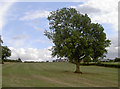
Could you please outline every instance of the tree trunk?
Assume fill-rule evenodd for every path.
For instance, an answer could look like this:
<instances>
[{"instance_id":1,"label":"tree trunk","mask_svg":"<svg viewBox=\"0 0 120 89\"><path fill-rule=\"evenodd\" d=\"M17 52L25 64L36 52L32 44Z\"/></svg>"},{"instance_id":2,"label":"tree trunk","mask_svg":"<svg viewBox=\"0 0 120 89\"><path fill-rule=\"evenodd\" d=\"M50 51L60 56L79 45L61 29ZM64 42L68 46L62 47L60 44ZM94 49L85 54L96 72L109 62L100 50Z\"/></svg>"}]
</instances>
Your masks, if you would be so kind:
<instances>
[{"instance_id":1,"label":"tree trunk","mask_svg":"<svg viewBox=\"0 0 120 89\"><path fill-rule=\"evenodd\" d=\"M4 61L2 59L2 64L4 64Z\"/></svg>"},{"instance_id":2,"label":"tree trunk","mask_svg":"<svg viewBox=\"0 0 120 89\"><path fill-rule=\"evenodd\" d=\"M80 62L76 61L76 69L75 73L81 73L82 75L82 72L80 70Z\"/></svg>"}]
</instances>

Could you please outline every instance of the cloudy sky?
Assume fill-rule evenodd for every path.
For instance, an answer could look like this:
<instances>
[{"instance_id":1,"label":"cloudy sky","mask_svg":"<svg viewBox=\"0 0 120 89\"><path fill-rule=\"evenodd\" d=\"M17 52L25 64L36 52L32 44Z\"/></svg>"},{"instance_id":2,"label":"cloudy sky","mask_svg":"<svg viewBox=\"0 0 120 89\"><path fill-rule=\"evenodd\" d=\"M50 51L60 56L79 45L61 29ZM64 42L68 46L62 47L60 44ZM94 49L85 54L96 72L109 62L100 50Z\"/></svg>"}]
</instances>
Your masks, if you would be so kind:
<instances>
[{"instance_id":1,"label":"cloudy sky","mask_svg":"<svg viewBox=\"0 0 120 89\"><path fill-rule=\"evenodd\" d=\"M57 10L58 8L69 7L75 8L83 14L87 13L91 19L93 23L101 23L105 30L103 31L107 34L107 38L111 40L112 42L111 46L108 49L107 47L108 51L107 58L114 58L118 56L118 1L120 0L70 0L69 2L67 1L65 2L61 0L56 2L52 1L51 2L46 0L46 2L42 2L42 0L39 2L38 3L39 0L36 1L38 2L29 1L27 0L25 3L23 0L21 1L15 0L11 0L11 2L1 0L0 3L1 10L0 11L0 34L2 34L2 38L4 42L3 46L4 45L7 45L12 51L12 56L9 58L16 59L19 57L23 60L28 60L41 61L52 60L51 55L50 56L51 52L47 49L50 49L53 44L53 43L44 36L44 29L49 30L49 23L47 19L47 17L49 14L49 12Z\"/></svg>"}]
</instances>

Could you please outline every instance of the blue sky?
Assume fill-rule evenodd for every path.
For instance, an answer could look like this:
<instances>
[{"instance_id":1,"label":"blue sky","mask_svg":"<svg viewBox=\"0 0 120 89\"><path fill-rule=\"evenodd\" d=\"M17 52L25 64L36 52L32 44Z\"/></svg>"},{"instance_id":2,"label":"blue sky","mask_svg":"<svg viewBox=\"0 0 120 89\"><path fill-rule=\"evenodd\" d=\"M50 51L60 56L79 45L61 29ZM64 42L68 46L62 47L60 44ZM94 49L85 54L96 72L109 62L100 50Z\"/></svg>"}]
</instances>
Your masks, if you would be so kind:
<instances>
[{"instance_id":1,"label":"blue sky","mask_svg":"<svg viewBox=\"0 0 120 89\"><path fill-rule=\"evenodd\" d=\"M40 48L44 48L48 47L53 44L49 41L48 41L47 37L44 36L44 31L45 29L49 29L48 21L46 16L41 18L32 19L31 21L31 19L25 20L20 20L24 15L24 14L28 12L29 14L29 12L33 13L39 11L42 13L43 10L43 12L46 11L53 11L57 9L58 8L69 7L73 5L78 5L81 3L63 3L58 2L54 3L50 2L46 3L46 2L17 2L18 3L14 3L14 5L10 7L8 13L10 13L6 15L6 19L7 23L4 27L3 30L4 44L8 46L15 46L14 44L9 43L8 39L9 40L17 40L22 39L21 36L23 36L23 38L27 40L25 41L24 45L16 45L17 48L18 47L23 47L27 48L25 47Z\"/></svg>"},{"instance_id":2,"label":"blue sky","mask_svg":"<svg viewBox=\"0 0 120 89\"><path fill-rule=\"evenodd\" d=\"M104 3L100 2L96 2L95 0L84 0L81 2L16 2L10 6L6 12L5 16L4 14L5 19L4 21L5 23L2 29L2 35L4 43L3 45L7 45L12 51L12 55L11 58L14 59L20 57L24 60L38 60L36 59L43 60L52 60L51 55L50 57L51 52L48 51L48 48L52 48L50 47L54 45L53 44L45 35L44 37L44 29L49 30L49 26L48 22L47 17L50 11L54 11L61 8L66 7L71 7L76 9L82 13L83 14L87 13L91 19L93 23L101 23L105 30L103 31L107 34L107 38L109 38L112 42L112 43L111 47L107 48L108 49L108 53L107 58L113 58L117 57L117 51L118 45L117 47L118 40L118 36L117 21L116 23L117 18L117 14L116 7L111 7L117 4L117 0L111 0L111 2L109 3L103 4L108 1L106 0L104 0ZM27 56L29 52L29 57ZM37 56L38 54L42 56ZM101 5L98 4L102 3L101 4Z\"/></svg>"}]
</instances>

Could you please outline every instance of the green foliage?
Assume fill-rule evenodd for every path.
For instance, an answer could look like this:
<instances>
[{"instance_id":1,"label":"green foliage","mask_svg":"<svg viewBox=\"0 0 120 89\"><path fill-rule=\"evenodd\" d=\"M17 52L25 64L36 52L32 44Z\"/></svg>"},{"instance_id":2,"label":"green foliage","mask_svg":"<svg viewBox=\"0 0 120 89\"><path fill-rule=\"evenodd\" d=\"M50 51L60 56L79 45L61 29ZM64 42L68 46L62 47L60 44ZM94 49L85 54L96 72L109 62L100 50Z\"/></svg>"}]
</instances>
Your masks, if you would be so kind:
<instances>
[{"instance_id":1,"label":"green foliage","mask_svg":"<svg viewBox=\"0 0 120 89\"><path fill-rule=\"evenodd\" d=\"M18 58L18 61L21 62L22 62L21 58Z\"/></svg>"},{"instance_id":2,"label":"green foliage","mask_svg":"<svg viewBox=\"0 0 120 89\"><path fill-rule=\"evenodd\" d=\"M109 60L109 62L114 62L114 60Z\"/></svg>"},{"instance_id":3,"label":"green foliage","mask_svg":"<svg viewBox=\"0 0 120 89\"><path fill-rule=\"evenodd\" d=\"M23 62L19 60L17 60L7 59L3 59L4 62Z\"/></svg>"},{"instance_id":4,"label":"green foliage","mask_svg":"<svg viewBox=\"0 0 120 89\"><path fill-rule=\"evenodd\" d=\"M88 56L83 59L83 60L85 64L87 63L88 65L90 61L91 63L91 58Z\"/></svg>"},{"instance_id":5,"label":"green foliage","mask_svg":"<svg viewBox=\"0 0 120 89\"><path fill-rule=\"evenodd\" d=\"M3 60L6 59L6 58L11 56L11 50L6 46L1 46L1 43L3 43L3 39L2 41L1 36L0 34L0 53L1 57L0 58L2 58L2 65L3 63L4 65L4 61ZM1 52L2 52L2 53L1 54Z\"/></svg>"},{"instance_id":6,"label":"green foliage","mask_svg":"<svg viewBox=\"0 0 120 89\"><path fill-rule=\"evenodd\" d=\"M120 64L117 62L96 62L98 63L93 62L89 62L89 64L84 63L80 63L80 65L87 66L94 66L92 65L97 66L110 67L116 68L120 68Z\"/></svg>"},{"instance_id":7,"label":"green foliage","mask_svg":"<svg viewBox=\"0 0 120 89\"><path fill-rule=\"evenodd\" d=\"M120 68L120 65L119 64L115 64L105 63L100 63L102 64L97 64L97 66L98 66L111 67Z\"/></svg>"},{"instance_id":8,"label":"green foliage","mask_svg":"<svg viewBox=\"0 0 120 89\"><path fill-rule=\"evenodd\" d=\"M56 60L51 61L54 62L56 62Z\"/></svg>"},{"instance_id":9,"label":"green foliage","mask_svg":"<svg viewBox=\"0 0 120 89\"><path fill-rule=\"evenodd\" d=\"M9 62L9 59L4 59L4 62Z\"/></svg>"},{"instance_id":10,"label":"green foliage","mask_svg":"<svg viewBox=\"0 0 120 89\"><path fill-rule=\"evenodd\" d=\"M3 44L3 39L2 41L1 36L0 34L0 46L2 42Z\"/></svg>"},{"instance_id":11,"label":"green foliage","mask_svg":"<svg viewBox=\"0 0 120 89\"><path fill-rule=\"evenodd\" d=\"M3 63L2 56L2 48L1 43L3 43L2 39L1 38L1 34L0 36L0 64Z\"/></svg>"},{"instance_id":12,"label":"green foliage","mask_svg":"<svg viewBox=\"0 0 120 89\"><path fill-rule=\"evenodd\" d=\"M120 62L120 58L115 58L114 61L116 62Z\"/></svg>"},{"instance_id":13,"label":"green foliage","mask_svg":"<svg viewBox=\"0 0 120 89\"><path fill-rule=\"evenodd\" d=\"M2 59L6 59L6 58L11 56L11 50L6 46L2 46Z\"/></svg>"},{"instance_id":14,"label":"green foliage","mask_svg":"<svg viewBox=\"0 0 120 89\"><path fill-rule=\"evenodd\" d=\"M97 60L100 57L104 55L107 51L105 48L109 46L111 41L106 39L106 34L104 33L104 29L100 24L96 23L91 23L91 19L89 18L87 14L84 15L72 8L63 8L55 11L52 11L48 17L50 27L50 31L45 31L45 35L50 39L52 40L55 46L53 46L51 50L52 50L52 56L55 57L55 56L60 57L66 57L71 61L74 63L79 64L80 61L86 57L89 56L92 58Z\"/></svg>"}]
</instances>

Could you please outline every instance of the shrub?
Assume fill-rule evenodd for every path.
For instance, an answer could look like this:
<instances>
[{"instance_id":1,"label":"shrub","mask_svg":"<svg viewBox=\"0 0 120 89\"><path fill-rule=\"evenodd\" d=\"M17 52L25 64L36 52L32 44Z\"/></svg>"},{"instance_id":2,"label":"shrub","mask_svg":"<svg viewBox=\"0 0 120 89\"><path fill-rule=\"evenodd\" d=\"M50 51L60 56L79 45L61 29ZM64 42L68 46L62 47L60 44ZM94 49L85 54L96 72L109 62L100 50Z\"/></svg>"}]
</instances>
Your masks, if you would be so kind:
<instances>
[{"instance_id":1,"label":"shrub","mask_svg":"<svg viewBox=\"0 0 120 89\"><path fill-rule=\"evenodd\" d=\"M116 62L120 62L120 58L115 58L114 61Z\"/></svg>"},{"instance_id":2,"label":"shrub","mask_svg":"<svg viewBox=\"0 0 120 89\"><path fill-rule=\"evenodd\" d=\"M54 59L52 62L56 62Z\"/></svg>"},{"instance_id":3,"label":"shrub","mask_svg":"<svg viewBox=\"0 0 120 89\"><path fill-rule=\"evenodd\" d=\"M109 62L114 62L114 60L109 60Z\"/></svg>"},{"instance_id":4,"label":"shrub","mask_svg":"<svg viewBox=\"0 0 120 89\"><path fill-rule=\"evenodd\" d=\"M6 59L2 60L5 62L23 62L19 60L18 60Z\"/></svg>"},{"instance_id":5,"label":"shrub","mask_svg":"<svg viewBox=\"0 0 120 89\"><path fill-rule=\"evenodd\" d=\"M98 66L111 67L120 68L120 65L116 64L97 64Z\"/></svg>"}]
</instances>

